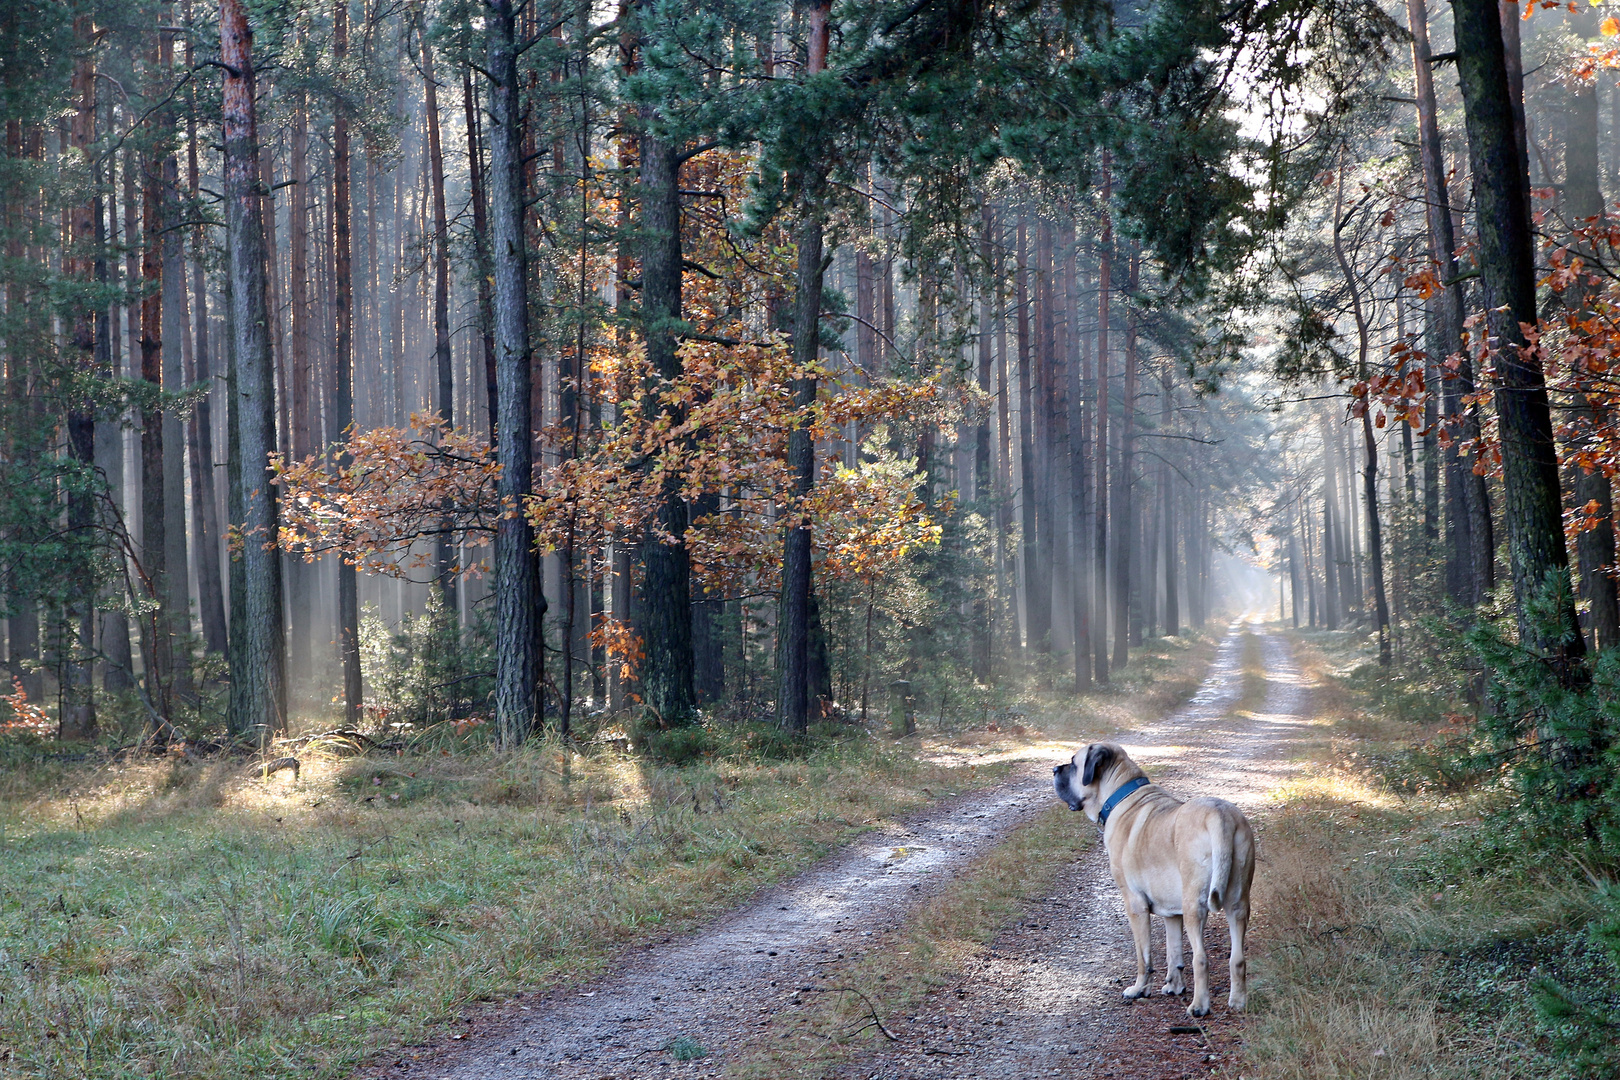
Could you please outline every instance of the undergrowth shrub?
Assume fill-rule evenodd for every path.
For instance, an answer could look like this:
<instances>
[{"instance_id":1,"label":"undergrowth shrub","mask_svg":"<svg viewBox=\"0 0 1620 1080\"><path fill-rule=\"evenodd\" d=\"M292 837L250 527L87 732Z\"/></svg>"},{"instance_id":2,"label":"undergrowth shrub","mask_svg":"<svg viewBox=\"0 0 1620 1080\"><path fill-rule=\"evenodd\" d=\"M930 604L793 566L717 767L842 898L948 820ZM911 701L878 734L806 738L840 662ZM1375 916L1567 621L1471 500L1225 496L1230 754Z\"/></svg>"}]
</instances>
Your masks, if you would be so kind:
<instances>
[{"instance_id":1,"label":"undergrowth shrub","mask_svg":"<svg viewBox=\"0 0 1620 1080\"><path fill-rule=\"evenodd\" d=\"M1516 971L1550 1050L1580 1077L1620 1079L1620 887L1609 880L1620 865L1620 649L1603 650L1580 661L1527 646L1514 633L1511 605L1498 605L1495 617L1487 614L1465 631L1436 631L1427 661L1396 675L1372 676L1368 694L1385 713L1418 717L1424 688L1440 700L1475 698L1477 709L1443 715L1444 725L1419 744L1379 765L1386 779L1407 790L1465 797L1493 821L1470 845L1455 850L1448 866L1433 857L1414 860L1428 878L1410 885L1422 893L1450 881L1521 876L1570 895L1517 927L1508 910L1487 943L1474 947L1496 974ZM1556 607L1567 581L1552 579L1526 608L1527 621L1543 641L1558 641L1563 628ZM1451 666L1450 674L1436 672L1435 660ZM1465 956L1457 971L1473 970Z\"/></svg>"},{"instance_id":2,"label":"undergrowth shrub","mask_svg":"<svg viewBox=\"0 0 1620 1080\"><path fill-rule=\"evenodd\" d=\"M1516 815L1553 845L1581 848L1588 860L1612 866L1620 861L1620 650L1603 650L1590 659L1585 670L1566 671L1564 663L1518 643L1489 622L1480 622L1466 636L1489 672L1488 707L1476 723L1479 738L1465 746L1458 742L1462 765L1481 777L1512 785L1517 795ZM1554 638L1558 626L1550 591L1544 590L1528 613L1543 637Z\"/></svg>"},{"instance_id":3,"label":"undergrowth shrub","mask_svg":"<svg viewBox=\"0 0 1620 1080\"><path fill-rule=\"evenodd\" d=\"M1531 987L1535 1009L1559 1053L1571 1059L1582 1075L1598 1080L1612 1080L1620 1076L1620 992L1615 989L1620 972L1620 888L1611 883L1599 890L1604 912L1586 928L1589 936L1608 961L1608 970L1602 972L1585 987L1577 989L1546 975L1535 978Z\"/></svg>"},{"instance_id":4,"label":"undergrowth shrub","mask_svg":"<svg viewBox=\"0 0 1620 1080\"><path fill-rule=\"evenodd\" d=\"M374 611L367 612L360 627L360 647L368 713L378 726L409 725L422 728L441 722L464 720L483 711L493 687L493 662L488 629L481 617L463 631L453 612L446 607L441 589L433 585L423 614L406 614L392 632Z\"/></svg>"}]
</instances>

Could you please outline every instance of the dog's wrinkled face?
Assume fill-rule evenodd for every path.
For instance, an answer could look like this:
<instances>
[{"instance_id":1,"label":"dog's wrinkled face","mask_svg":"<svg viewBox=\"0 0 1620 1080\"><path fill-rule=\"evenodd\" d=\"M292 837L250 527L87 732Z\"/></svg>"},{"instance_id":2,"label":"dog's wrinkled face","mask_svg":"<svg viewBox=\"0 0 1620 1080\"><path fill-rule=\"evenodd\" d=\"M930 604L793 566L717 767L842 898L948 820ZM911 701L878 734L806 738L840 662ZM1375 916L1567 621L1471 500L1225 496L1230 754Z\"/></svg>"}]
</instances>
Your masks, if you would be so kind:
<instances>
[{"instance_id":1,"label":"dog's wrinkled face","mask_svg":"<svg viewBox=\"0 0 1620 1080\"><path fill-rule=\"evenodd\" d=\"M1102 804L1101 783L1104 774L1113 761L1113 750L1105 744L1092 744L1075 753L1070 762L1054 767L1054 786L1057 796L1069 806L1072 811L1083 811L1091 821L1096 821Z\"/></svg>"}]
</instances>

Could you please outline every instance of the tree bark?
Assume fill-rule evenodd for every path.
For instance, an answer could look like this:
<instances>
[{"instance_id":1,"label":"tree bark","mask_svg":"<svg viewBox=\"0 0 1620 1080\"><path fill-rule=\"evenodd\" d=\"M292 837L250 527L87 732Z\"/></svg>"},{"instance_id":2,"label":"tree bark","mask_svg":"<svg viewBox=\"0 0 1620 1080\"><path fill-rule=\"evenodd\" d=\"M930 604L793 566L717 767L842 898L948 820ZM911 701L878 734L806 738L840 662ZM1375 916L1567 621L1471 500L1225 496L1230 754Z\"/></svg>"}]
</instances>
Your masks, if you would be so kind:
<instances>
[{"instance_id":1,"label":"tree bark","mask_svg":"<svg viewBox=\"0 0 1620 1080\"><path fill-rule=\"evenodd\" d=\"M1095 534L1092 563L1096 588L1093 599L1096 613L1091 629L1094 651L1094 674L1097 683L1106 684L1109 680L1108 627L1109 619L1108 590L1108 503L1110 346L1109 339L1112 282L1113 238L1111 212L1108 203L1111 197L1111 164L1107 151L1102 154L1102 230L1099 242L1097 359L1097 381L1094 466L1096 479L1093 504Z\"/></svg>"},{"instance_id":2,"label":"tree bark","mask_svg":"<svg viewBox=\"0 0 1620 1080\"><path fill-rule=\"evenodd\" d=\"M1161 470L1164 546L1163 556L1165 601L1165 634L1176 638L1180 633L1180 614L1176 565L1177 554L1175 520L1174 476L1167 461ZM1161 406L1160 431L1168 433L1171 427L1173 411L1173 361L1166 361L1161 377Z\"/></svg>"},{"instance_id":3,"label":"tree bark","mask_svg":"<svg viewBox=\"0 0 1620 1080\"><path fill-rule=\"evenodd\" d=\"M1127 307L1125 341L1125 366L1118 451L1116 455L1113 563L1114 635L1113 668L1122 668L1127 664L1130 639L1131 560L1136 544L1137 526L1133 501L1133 443L1137 381L1137 330L1134 310ZM1133 294L1137 286L1138 258L1133 251L1129 264L1129 287Z\"/></svg>"},{"instance_id":4,"label":"tree bark","mask_svg":"<svg viewBox=\"0 0 1620 1080\"><path fill-rule=\"evenodd\" d=\"M531 527L523 513L532 478L531 368L528 320L522 141L523 105L517 65L514 0L488 0L486 69L490 80L490 156L489 195L498 404L497 415L499 477L497 490L506 511L497 524L494 557L496 692L496 724L502 746L514 748L539 729L537 622L545 608L538 585Z\"/></svg>"},{"instance_id":5,"label":"tree bark","mask_svg":"<svg viewBox=\"0 0 1620 1080\"><path fill-rule=\"evenodd\" d=\"M353 303L350 154L348 122L345 103L334 100L333 149L332 159L333 265L336 329L334 341L333 372L332 427L339 438L346 439L353 435L354 404L353 391ZM359 647L359 611L356 567L343 558L337 564L339 624L339 651L342 664L346 722L353 726L360 722L363 691ZM334 53L340 72L347 58L348 0L334 0ZM345 453L338 464L344 468L351 462Z\"/></svg>"},{"instance_id":6,"label":"tree bark","mask_svg":"<svg viewBox=\"0 0 1620 1080\"><path fill-rule=\"evenodd\" d=\"M308 160L308 104L306 92L299 90L294 98L289 147L289 261L290 347L282 350L283 358L290 352L290 376L281 388L288 429L282 436L294 459L301 461L317 453L315 385L310 346L309 249L309 215L312 198ZM320 570L314 565L294 557L285 564L291 634L288 645L290 677L303 680L311 675L315 641L314 590Z\"/></svg>"},{"instance_id":7,"label":"tree bark","mask_svg":"<svg viewBox=\"0 0 1620 1080\"><path fill-rule=\"evenodd\" d=\"M974 592L972 602L973 627L970 666L975 681L984 684L990 683L995 628L987 582L980 582ZM992 515L992 501L990 416L988 411L974 428L972 497L988 520ZM983 395L992 394L992 317L989 303L981 292L977 341L976 385ZM868 323L872 313L871 264L863 249L856 250L856 276L857 310ZM981 207L980 240L981 272L988 274L994 260L991 236L992 216L988 203ZM858 323L856 333L858 355L870 354L872 331Z\"/></svg>"},{"instance_id":8,"label":"tree bark","mask_svg":"<svg viewBox=\"0 0 1620 1080\"><path fill-rule=\"evenodd\" d=\"M225 200L230 288L230 308L234 460L239 461L240 490L235 502L242 515L236 522L242 535L240 593L233 588L231 607L236 632L230 634L232 684L229 727L236 738L263 743L286 723L281 561L273 546L277 524L277 491L266 468L275 445L274 382L266 292L266 273L255 110L252 38L244 0L220 0L221 61L224 68L223 122Z\"/></svg>"},{"instance_id":9,"label":"tree bark","mask_svg":"<svg viewBox=\"0 0 1620 1080\"><path fill-rule=\"evenodd\" d=\"M1073 561L1071 579L1071 600L1074 629L1074 690L1081 694L1091 687L1094 649L1092 641L1092 592L1093 572L1090 543L1093 534L1092 473L1090 458L1090 434L1085 397L1086 386L1092 381L1086 341L1076 320L1071 333L1071 359L1068 385L1071 414L1070 471ZM1077 315L1080 311L1073 267L1078 257L1071 226L1066 230L1070 240L1066 262L1067 287L1070 299L1069 310Z\"/></svg>"},{"instance_id":10,"label":"tree bark","mask_svg":"<svg viewBox=\"0 0 1620 1080\"><path fill-rule=\"evenodd\" d=\"M66 652L58 732L61 739L88 740L96 737L97 721L93 688L96 586L90 559L79 559L65 599L62 649ZM84 404L76 401L67 419L68 455L80 473L70 485L67 501L67 524L77 549L88 552L92 546L95 512L92 482L95 459L95 417ZM69 145L87 156L95 140L96 114L93 19L83 14L74 19L74 36L80 52L73 68L72 91L75 109L69 128ZM100 202L98 194L71 206L67 212L69 247L64 268L68 275L89 284L97 278ZM89 308L73 320L72 337L78 363L87 373L104 374L98 351L98 315Z\"/></svg>"},{"instance_id":11,"label":"tree bark","mask_svg":"<svg viewBox=\"0 0 1620 1080\"><path fill-rule=\"evenodd\" d=\"M194 362L191 377L196 385L206 387L189 419L187 437L191 471L194 530L196 534L199 607L205 647L210 653L224 654L228 644L219 548L220 531L215 478L212 418L213 381L205 268L201 256L207 245L207 233L201 224L193 232L194 258L192 264ZM201 196L195 110L187 118L188 164L188 188L194 200ZM188 44L188 61L192 61L192 45ZM189 0L186 20L190 23Z\"/></svg>"},{"instance_id":12,"label":"tree bark","mask_svg":"<svg viewBox=\"0 0 1620 1080\"><path fill-rule=\"evenodd\" d=\"M1611 480L1600 468L1589 472L1576 467L1573 478L1573 500L1576 508L1593 507L1596 527L1577 533L1576 548L1582 591L1589 605L1587 620L1595 649L1605 649L1620 644L1620 603L1615 580L1608 571L1616 561ZM1603 218L1604 200L1601 189L1598 144L1599 125L1596 81L1581 83L1571 88L1567 120L1564 204L1565 216L1573 228ZM1584 370L1576 371L1581 390L1575 403L1577 424L1591 426L1605 419L1603 404L1586 391L1589 381ZM1585 288L1569 288L1564 295L1565 304L1582 317L1589 317ZM1589 261L1593 261L1590 245L1578 242L1573 247Z\"/></svg>"},{"instance_id":13,"label":"tree bark","mask_svg":"<svg viewBox=\"0 0 1620 1080\"><path fill-rule=\"evenodd\" d=\"M1378 462L1378 453L1369 403L1363 402L1361 423L1365 446L1364 497L1374 590L1376 626L1379 637L1379 662L1387 668L1391 662L1388 610L1376 482ZM1369 329L1361 294L1360 280L1346 255L1342 234L1348 222L1343 215L1344 180L1348 165L1348 148L1338 174L1333 238L1335 255L1350 294L1352 311L1357 333L1357 374L1362 381L1369 378Z\"/></svg>"},{"instance_id":14,"label":"tree bark","mask_svg":"<svg viewBox=\"0 0 1620 1080\"><path fill-rule=\"evenodd\" d=\"M168 549L164 475L165 427L162 408L148 407L141 410L141 535L140 554L149 601L156 606L140 620L147 696L163 723L155 738L166 741L172 718L172 649L166 559ZM144 294L141 303L141 378L155 390L162 389L164 314L163 270L164 250L164 194L161 134L143 162L141 275ZM155 43L149 54L153 83L148 95L160 101L164 92L163 43ZM157 37L167 43L168 34L158 30ZM151 121L161 124L162 110Z\"/></svg>"},{"instance_id":15,"label":"tree bark","mask_svg":"<svg viewBox=\"0 0 1620 1080\"><path fill-rule=\"evenodd\" d=\"M804 420L790 432L787 463L798 505L792 507L785 527L781 611L778 630L781 672L778 702L778 723L797 736L806 733L809 719L812 594L812 525L803 503L812 489L815 470L814 442L806 414L816 399L816 380L810 372L819 359L820 321L824 273L822 219L810 176L797 178L808 192L800 204L792 343L795 366L801 374L791 384L794 401ZM825 71L828 50L830 2L818 2L807 9L807 78Z\"/></svg>"},{"instance_id":16,"label":"tree bark","mask_svg":"<svg viewBox=\"0 0 1620 1080\"><path fill-rule=\"evenodd\" d=\"M649 526L643 543L645 660L643 670L644 702L660 726L680 726L695 720L695 695L693 680L690 556L683 542L689 515L676 478L665 480L656 521ZM681 311L682 250L680 232L681 205L678 181L679 153L658 131L656 111L645 107L640 145L643 231L642 302L647 355L657 381L672 383L682 375L677 335ZM663 412L679 424L681 408L648 395L648 416Z\"/></svg>"},{"instance_id":17,"label":"tree bark","mask_svg":"<svg viewBox=\"0 0 1620 1080\"><path fill-rule=\"evenodd\" d=\"M489 277L489 245L480 112L477 105L470 67L463 72L463 97L468 145L470 192L473 214L473 234L477 276L477 295L482 346L482 366L485 383L486 403L491 444L496 441L498 391Z\"/></svg>"},{"instance_id":18,"label":"tree bark","mask_svg":"<svg viewBox=\"0 0 1620 1080\"><path fill-rule=\"evenodd\" d=\"M1074 483L1068 473L1072 463L1071 412L1079 406L1069 398L1071 360L1068 347L1067 289L1062 254L1055 249L1061 242L1048 222L1042 221L1042 245L1043 309L1041 319L1047 374L1047 481L1043 506L1048 524L1043 529L1043 547L1052 585L1050 602L1057 613L1057 597L1072 598L1076 569L1072 556L1071 525L1079 508L1070 502ZM1075 643L1071 626L1071 649Z\"/></svg>"},{"instance_id":19,"label":"tree bark","mask_svg":"<svg viewBox=\"0 0 1620 1080\"><path fill-rule=\"evenodd\" d=\"M1469 442L1478 436L1478 416L1465 400L1473 391L1472 359L1462 345L1465 309L1443 153L1438 124L1425 0L1407 0L1412 46L1429 249L1443 288L1428 302L1435 333L1430 345L1435 376L1429 389L1443 394L1443 416L1435 418L1455 425L1459 442ZM1444 451L1447 522L1447 591L1454 601L1468 608L1480 603L1492 587L1494 554L1485 477L1475 475L1453 441ZM1437 536L1438 478L1438 454L1426 454L1426 524ZM1456 355L1459 365L1450 376L1441 378L1440 359ZM1426 451L1438 451L1434 420L1427 421Z\"/></svg>"},{"instance_id":20,"label":"tree bark","mask_svg":"<svg viewBox=\"0 0 1620 1080\"><path fill-rule=\"evenodd\" d=\"M1024 610L1024 647L1026 654L1043 651L1049 645L1050 627L1049 587L1043 582L1039 553L1038 484L1034 425L1036 413L1034 399L1036 394L1031 366L1032 354L1028 260L1027 220L1021 215L1016 231L1015 307L1017 311L1016 331L1019 402L1021 543L1022 551Z\"/></svg>"},{"instance_id":21,"label":"tree bark","mask_svg":"<svg viewBox=\"0 0 1620 1080\"><path fill-rule=\"evenodd\" d=\"M434 409L448 429L454 426L454 379L449 321L449 240L437 92L432 49L420 20L418 26L424 84L434 232L434 306L433 310L437 382ZM446 610L453 620L459 617L454 549L450 533L450 520L447 516L435 541L437 579ZM571 654L571 645L564 643L565 655Z\"/></svg>"},{"instance_id":22,"label":"tree bark","mask_svg":"<svg viewBox=\"0 0 1620 1080\"><path fill-rule=\"evenodd\" d=\"M1476 198L1480 272L1490 336L1499 353L1495 396L1502 447L1503 481L1510 564L1518 605L1521 640L1551 655L1566 680L1575 678L1585 650L1567 583L1567 554L1562 523L1558 468L1548 399L1538 350L1527 347L1521 325L1537 323L1533 242L1527 204L1528 178L1515 140L1514 113L1496 0L1455 0L1453 7L1460 79L1463 93ZM1556 591L1554 627L1536 626L1529 616L1536 595L1548 587Z\"/></svg>"},{"instance_id":23,"label":"tree bark","mask_svg":"<svg viewBox=\"0 0 1620 1080\"><path fill-rule=\"evenodd\" d=\"M186 439L183 419L177 410L164 410L161 418L163 506L174 517L164 527L164 588L165 633L171 635L172 693L177 701L194 702L191 656L191 614L188 541L185 508ZM182 205L173 116L165 109L159 125L163 133L162 168L161 343L161 378L164 391L175 395L187 389L183 362L186 335L187 303ZM162 69L172 73L174 47L172 30L161 30ZM172 0L164 8L172 15Z\"/></svg>"}]
</instances>

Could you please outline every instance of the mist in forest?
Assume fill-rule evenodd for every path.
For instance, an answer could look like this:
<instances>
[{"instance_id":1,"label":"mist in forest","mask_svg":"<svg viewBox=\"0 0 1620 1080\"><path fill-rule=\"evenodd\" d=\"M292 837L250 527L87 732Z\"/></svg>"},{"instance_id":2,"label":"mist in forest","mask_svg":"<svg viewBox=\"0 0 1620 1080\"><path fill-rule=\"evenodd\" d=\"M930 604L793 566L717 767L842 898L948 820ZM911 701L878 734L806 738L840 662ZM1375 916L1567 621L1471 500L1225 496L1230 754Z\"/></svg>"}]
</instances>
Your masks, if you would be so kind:
<instances>
[{"instance_id":1,"label":"mist in forest","mask_svg":"<svg viewBox=\"0 0 1620 1080\"><path fill-rule=\"evenodd\" d=\"M85 3L4 8L22 66L5 72L6 646L21 699L47 710L63 738L266 740L302 728L483 723L504 747L546 731L766 722L800 734L814 722L867 721L891 682L970 700L1028 680L1074 694L1108 682L1141 646L1247 611L1275 611L1293 627L1356 630L1393 664L1429 618L1474 608L1511 581L1524 640L1610 642L1615 624L1600 323L1579 314L1605 294L1604 185L1616 175L1609 24L1595 13L1495 22L1489 87L1446 63L1471 47L1472 24L1355 1L1321 6L1303 66L1289 13L1269 6L1250 26L1144 7L1115 30L1068 8L894 11L886 6L333 2ZM1576 560L1550 639L1529 622L1525 597ZM1503 182L1482 173L1487 135L1521 167ZM1538 318L1548 356L1507 362Z\"/></svg>"}]
</instances>

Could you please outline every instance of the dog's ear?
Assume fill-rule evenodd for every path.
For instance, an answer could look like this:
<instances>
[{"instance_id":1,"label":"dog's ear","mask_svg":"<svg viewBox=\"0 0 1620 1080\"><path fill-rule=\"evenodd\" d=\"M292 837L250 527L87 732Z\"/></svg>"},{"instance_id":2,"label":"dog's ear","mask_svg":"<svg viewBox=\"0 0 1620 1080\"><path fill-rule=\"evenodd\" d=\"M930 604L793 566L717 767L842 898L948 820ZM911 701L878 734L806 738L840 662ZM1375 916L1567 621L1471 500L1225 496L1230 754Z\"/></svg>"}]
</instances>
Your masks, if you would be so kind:
<instances>
[{"instance_id":1,"label":"dog's ear","mask_svg":"<svg viewBox=\"0 0 1620 1080\"><path fill-rule=\"evenodd\" d=\"M1083 767L1081 781L1082 786L1088 786L1094 783L1099 773L1110 766L1114 757L1112 749L1104 744L1093 744L1088 747Z\"/></svg>"}]
</instances>

